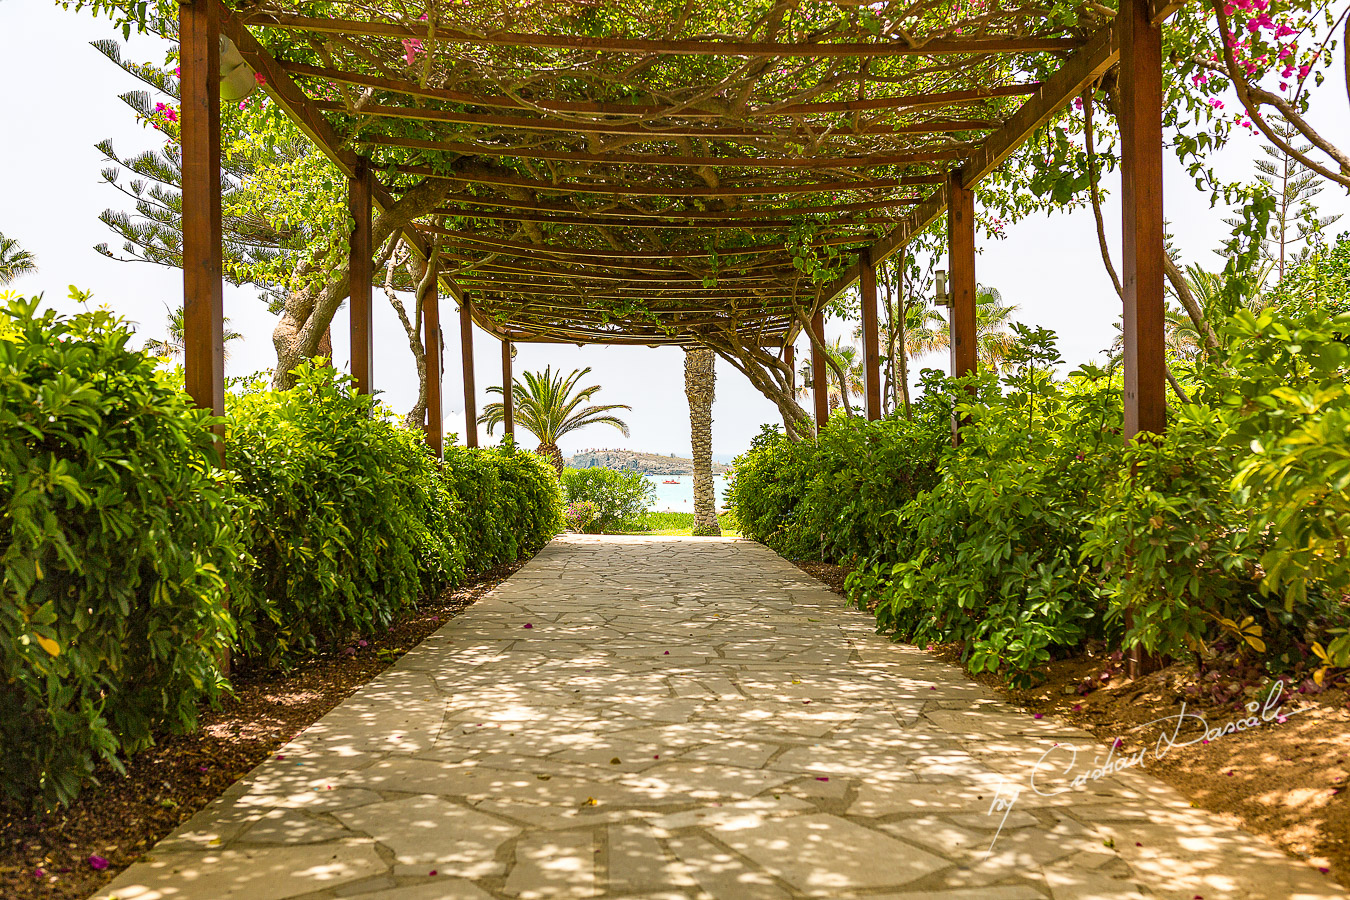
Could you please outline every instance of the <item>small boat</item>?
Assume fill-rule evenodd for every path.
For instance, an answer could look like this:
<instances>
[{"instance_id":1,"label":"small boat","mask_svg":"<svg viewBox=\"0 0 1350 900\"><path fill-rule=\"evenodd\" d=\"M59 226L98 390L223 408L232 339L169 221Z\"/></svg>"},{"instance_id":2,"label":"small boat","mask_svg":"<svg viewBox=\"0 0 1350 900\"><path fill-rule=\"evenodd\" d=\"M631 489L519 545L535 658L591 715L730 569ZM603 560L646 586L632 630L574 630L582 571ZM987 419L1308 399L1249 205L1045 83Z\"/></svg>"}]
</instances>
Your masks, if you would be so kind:
<instances>
[{"instance_id":1,"label":"small boat","mask_svg":"<svg viewBox=\"0 0 1350 900\"><path fill-rule=\"evenodd\" d=\"M667 479L662 482L664 484L680 484L681 482L677 479Z\"/></svg>"}]
</instances>

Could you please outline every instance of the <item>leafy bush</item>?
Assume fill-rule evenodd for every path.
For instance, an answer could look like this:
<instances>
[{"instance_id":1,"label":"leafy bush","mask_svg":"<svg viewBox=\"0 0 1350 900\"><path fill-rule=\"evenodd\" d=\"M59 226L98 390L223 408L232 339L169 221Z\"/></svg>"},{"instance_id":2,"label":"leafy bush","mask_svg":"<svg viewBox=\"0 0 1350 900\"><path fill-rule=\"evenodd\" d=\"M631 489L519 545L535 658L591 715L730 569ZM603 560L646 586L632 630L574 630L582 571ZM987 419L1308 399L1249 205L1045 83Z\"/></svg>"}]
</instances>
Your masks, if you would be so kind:
<instances>
[{"instance_id":1,"label":"leafy bush","mask_svg":"<svg viewBox=\"0 0 1350 900\"><path fill-rule=\"evenodd\" d=\"M244 654L268 664L280 664L314 652L323 643L386 627L398 612L416 602L420 594L461 578L465 565L450 522L460 515L454 494L438 483L434 461L417 435L377 417L374 398L353 392L351 379L329 367L305 364L298 370L296 387L279 393L258 386L230 398L226 453L241 492L250 498L250 549L258 564L245 584L238 585L233 611L239 624L239 645Z\"/></svg>"},{"instance_id":2,"label":"leafy bush","mask_svg":"<svg viewBox=\"0 0 1350 900\"><path fill-rule=\"evenodd\" d=\"M974 399L959 402L958 411L965 419L960 447L946 450L939 465L941 481L895 513L912 538L898 548L900 559L888 568L881 564L849 580L850 597L857 602L875 602L879 626L915 641L958 640L966 643L967 661L973 672L1005 668L1020 672L1050 660L1052 653L1103 634L1105 602L1099 596L1097 574L1079 560L1082 534L1099 504L1103 490L1120 473L1122 448L1119 388L1103 371L1086 367L1060 382L1052 374L1060 360L1049 331L1017 327L1019 342L1007 357L1012 370L1000 386L985 375Z\"/></svg>"},{"instance_id":3,"label":"leafy bush","mask_svg":"<svg viewBox=\"0 0 1350 900\"><path fill-rule=\"evenodd\" d=\"M641 473L634 471L621 471L600 467L565 469L561 477L566 503L571 504L587 502L595 505L595 518L582 528L588 533L606 533L625 528L631 529L655 499L654 488Z\"/></svg>"},{"instance_id":4,"label":"leafy bush","mask_svg":"<svg viewBox=\"0 0 1350 900\"><path fill-rule=\"evenodd\" d=\"M119 768L118 755L146 746L156 729L187 730L194 725L199 704L215 698L226 685L216 665L231 641L231 624L225 610L226 582L237 577L245 560L231 492L214 474L211 419L194 408L147 355L128 349L129 328L105 311L65 317L38 309L38 300L17 299L0 310L0 622L0 790L11 799L50 803L70 800L101 759Z\"/></svg>"},{"instance_id":5,"label":"leafy bush","mask_svg":"<svg viewBox=\"0 0 1350 900\"><path fill-rule=\"evenodd\" d=\"M457 533L468 572L479 572L537 551L564 529L563 500L556 473L547 461L533 453L517 452L509 445L502 450L446 447L442 474L449 488L463 503Z\"/></svg>"},{"instance_id":6,"label":"leafy bush","mask_svg":"<svg viewBox=\"0 0 1350 900\"><path fill-rule=\"evenodd\" d=\"M791 442L777 427L768 427L753 441L751 451L735 460L735 476L728 493L728 507L745 537L758 540L791 558L821 557L835 561L869 559L887 555L898 543L896 509L936 482L935 464L941 445L949 439L949 420L939 399L930 394L928 401L917 406L915 421L893 418L870 422L858 417L833 417L818 441Z\"/></svg>"},{"instance_id":7,"label":"leafy bush","mask_svg":"<svg viewBox=\"0 0 1350 900\"><path fill-rule=\"evenodd\" d=\"M587 500L567 504L564 515L568 530L574 532L582 532L595 521L598 515L598 510L594 502Z\"/></svg>"}]
</instances>

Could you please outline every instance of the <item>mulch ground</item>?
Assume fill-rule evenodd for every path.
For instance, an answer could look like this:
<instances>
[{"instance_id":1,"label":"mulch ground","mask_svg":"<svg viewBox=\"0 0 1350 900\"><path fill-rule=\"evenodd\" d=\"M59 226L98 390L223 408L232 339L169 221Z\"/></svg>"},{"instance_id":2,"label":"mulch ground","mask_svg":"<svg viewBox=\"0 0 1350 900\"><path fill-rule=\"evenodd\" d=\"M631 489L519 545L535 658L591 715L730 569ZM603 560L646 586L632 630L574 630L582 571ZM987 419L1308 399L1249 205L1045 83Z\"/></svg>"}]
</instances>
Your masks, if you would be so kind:
<instances>
[{"instance_id":1,"label":"mulch ground","mask_svg":"<svg viewBox=\"0 0 1350 900\"><path fill-rule=\"evenodd\" d=\"M524 564L524 560L483 573L474 582L446 592L395 623L388 632L283 674L241 671L234 674L235 696L203 714L200 729L191 735L170 736L127 761L125 778L106 768L98 774L102 784L89 787L70 807L39 815L0 808L0 898L19 900L87 897L283 745Z\"/></svg>"},{"instance_id":2,"label":"mulch ground","mask_svg":"<svg viewBox=\"0 0 1350 900\"><path fill-rule=\"evenodd\" d=\"M1212 729L1246 715L1246 704L1260 701L1258 672L1238 656L1215 661L1202 673L1194 661L1180 661L1136 679L1127 678L1120 655L1092 645L1079 655L1050 663L1037 673L1042 680L1031 688L1013 689L998 674L984 673L969 676L1032 714L1054 715L1108 743L1121 739L1120 756L1148 747L1143 768L1187 797L1194 806L1211 811L1236 826L1262 836L1288 854L1305 860L1343 885L1350 885L1350 694L1343 679L1323 691L1310 679L1295 677L1286 681L1283 722L1272 718L1267 725L1155 754L1160 727L1145 724L1185 712L1201 716ZM840 594L847 568L814 562L796 562L797 566ZM955 643L927 647L935 657L961 667L962 646Z\"/></svg>"}]
</instances>

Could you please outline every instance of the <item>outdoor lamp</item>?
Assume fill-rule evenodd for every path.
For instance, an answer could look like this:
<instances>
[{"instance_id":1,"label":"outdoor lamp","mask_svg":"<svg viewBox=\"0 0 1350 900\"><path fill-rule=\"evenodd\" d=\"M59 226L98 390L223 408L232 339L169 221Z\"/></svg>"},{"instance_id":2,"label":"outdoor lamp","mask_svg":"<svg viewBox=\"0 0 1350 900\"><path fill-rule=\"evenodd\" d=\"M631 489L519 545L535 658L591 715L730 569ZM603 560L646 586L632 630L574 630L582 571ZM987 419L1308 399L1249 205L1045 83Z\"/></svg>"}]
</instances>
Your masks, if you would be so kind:
<instances>
[{"instance_id":1,"label":"outdoor lamp","mask_svg":"<svg viewBox=\"0 0 1350 900\"><path fill-rule=\"evenodd\" d=\"M220 98L225 101L239 101L247 97L255 88L257 84L254 71L244 60L237 47L226 35L222 34L220 38Z\"/></svg>"},{"instance_id":2,"label":"outdoor lamp","mask_svg":"<svg viewBox=\"0 0 1350 900\"><path fill-rule=\"evenodd\" d=\"M945 307L951 307L951 298L947 290L947 271L939 269L935 273L935 301L937 305Z\"/></svg>"}]
</instances>

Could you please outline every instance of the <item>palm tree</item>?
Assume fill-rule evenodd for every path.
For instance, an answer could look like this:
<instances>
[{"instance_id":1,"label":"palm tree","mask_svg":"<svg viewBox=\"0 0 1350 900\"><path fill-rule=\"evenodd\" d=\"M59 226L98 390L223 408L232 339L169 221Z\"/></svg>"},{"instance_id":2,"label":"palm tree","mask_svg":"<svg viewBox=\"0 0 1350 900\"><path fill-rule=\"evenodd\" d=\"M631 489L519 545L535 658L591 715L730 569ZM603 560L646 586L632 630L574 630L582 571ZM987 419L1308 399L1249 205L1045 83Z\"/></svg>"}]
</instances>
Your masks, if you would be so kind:
<instances>
[{"instance_id":1,"label":"palm tree","mask_svg":"<svg viewBox=\"0 0 1350 900\"><path fill-rule=\"evenodd\" d=\"M992 286L976 285L976 332L977 358L997 372L1015 343L1015 338L1007 329L1017 306L1004 304L1000 292ZM913 337L913 353L923 353L950 347L949 323L936 311L928 310L922 327L909 329L906 342L909 346Z\"/></svg>"},{"instance_id":2,"label":"palm tree","mask_svg":"<svg viewBox=\"0 0 1350 900\"><path fill-rule=\"evenodd\" d=\"M166 305L166 324L167 336L166 340L148 339L142 348L153 355L174 360L182 359L186 354L184 315L183 307L170 307ZM223 342L226 348L224 358L229 359L228 345L230 342L242 339L242 334L228 329L229 318L224 318L222 322L223 328Z\"/></svg>"},{"instance_id":3,"label":"palm tree","mask_svg":"<svg viewBox=\"0 0 1350 900\"><path fill-rule=\"evenodd\" d=\"M686 348L685 367L685 387L690 413L692 454L693 458L694 520L692 531L693 536L720 536L721 532L715 509L715 489L711 465L711 442L712 406L715 396L715 353L709 348Z\"/></svg>"},{"instance_id":4,"label":"palm tree","mask_svg":"<svg viewBox=\"0 0 1350 900\"><path fill-rule=\"evenodd\" d=\"M625 422L609 413L614 410L631 410L631 406L616 404L583 406L601 389L598 384L578 389L578 382L592 371L590 367L574 371L568 376L553 373L550 365L542 372L523 372L521 378L513 381L514 420L537 437L540 443L535 452L547 457L560 475L564 467L563 457L557 442L566 434L592 424L608 424L618 428L625 437L630 434ZM486 425L489 436L495 427L504 420L504 402L487 403L477 423ZM488 393L504 394L501 386L489 386Z\"/></svg>"},{"instance_id":5,"label":"palm tree","mask_svg":"<svg viewBox=\"0 0 1350 900\"><path fill-rule=\"evenodd\" d=\"M37 267L35 255L19 247L17 240L0 235L0 285L7 284L21 275L36 271Z\"/></svg>"},{"instance_id":6,"label":"palm tree","mask_svg":"<svg viewBox=\"0 0 1350 900\"><path fill-rule=\"evenodd\" d=\"M848 396L861 395L865 392L865 376L860 352L856 346L843 343L842 338L837 338L825 345L825 351L845 373ZM826 366L828 407L833 410L839 407L844 399L838 377L832 368ZM814 387L813 375L809 360L803 363L800 371L801 383L798 393L800 397L809 398Z\"/></svg>"}]
</instances>

